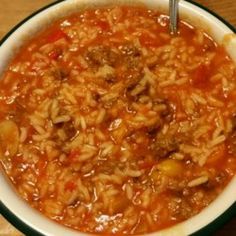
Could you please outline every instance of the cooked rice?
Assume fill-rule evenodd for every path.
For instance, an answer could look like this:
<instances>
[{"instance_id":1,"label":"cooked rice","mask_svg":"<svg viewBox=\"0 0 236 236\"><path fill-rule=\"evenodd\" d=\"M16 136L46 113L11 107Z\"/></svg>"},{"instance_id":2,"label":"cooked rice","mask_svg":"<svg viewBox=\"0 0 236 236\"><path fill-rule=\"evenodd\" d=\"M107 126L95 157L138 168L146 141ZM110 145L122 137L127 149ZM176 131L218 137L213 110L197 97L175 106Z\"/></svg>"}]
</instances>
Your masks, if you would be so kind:
<instances>
[{"instance_id":1,"label":"cooked rice","mask_svg":"<svg viewBox=\"0 0 236 236\"><path fill-rule=\"evenodd\" d=\"M115 232L129 234L141 234L150 232L164 228L167 221L170 225L191 217L213 201L235 172L235 98L235 66L222 50L201 30L191 28L181 23L181 33L176 36L169 35L165 17L155 12L137 8L134 15L134 8L113 7L109 10L105 8L78 13L74 20L64 19L57 23L60 30L54 43L46 40L53 33L49 30L37 37L46 39L40 43L36 39L26 46L28 54L20 51L21 61L14 61L1 82L2 86L0 100L2 108L0 112L0 140L9 150L4 153L0 144L0 159L21 196L46 215L62 224L85 232L111 234ZM9 143L8 133L14 134ZM16 75L25 80L14 79ZM218 168L220 162L220 173Z\"/></svg>"},{"instance_id":2,"label":"cooked rice","mask_svg":"<svg viewBox=\"0 0 236 236\"><path fill-rule=\"evenodd\" d=\"M188 183L188 186L192 188L193 187L194 187L198 186L207 182L209 178L207 177L209 176L202 176L200 177L199 177L193 180Z\"/></svg>"}]
</instances>

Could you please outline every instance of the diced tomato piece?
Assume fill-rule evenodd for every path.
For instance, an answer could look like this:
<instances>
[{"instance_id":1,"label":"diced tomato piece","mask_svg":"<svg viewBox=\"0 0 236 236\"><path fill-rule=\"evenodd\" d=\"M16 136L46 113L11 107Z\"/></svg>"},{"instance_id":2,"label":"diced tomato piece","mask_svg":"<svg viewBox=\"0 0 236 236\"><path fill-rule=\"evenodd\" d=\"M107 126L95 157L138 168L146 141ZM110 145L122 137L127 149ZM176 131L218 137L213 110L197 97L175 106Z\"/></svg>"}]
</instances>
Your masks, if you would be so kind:
<instances>
[{"instance_id":1,"label":"diced tomato piece","mask_svg":"<svg viewBox=\"0 0 236 236\"><path fill-rule=\"evenodd\" d=\"M70 159L68 160L75 161L76 160L79 154L79 151L77 150L72 150L70 153L68 158Z\"/></svg>"},{"instance_id":2,"label":"diced tomato piece","mask_svg":"<svg viewBox=\"0 0 236 236\"><path fill-rule=\"evenodd\" d=\"M72 192L72 191L76 189L77 186L75 182L71 181L68 181L65 185L65 190L68 190Z\"/></svg>"},{"instance_id":3,"label":"diced tomato piece","mask_svg":"<svg viewBox=\"0 0 236 236\"><path fill-rule=\"evenodd\" d=\"M45 156L42 156L39 160L36 165L37 170L39 179L43 178L44 177L46 173L45 174L45 169L47 165L48 162L47 161Z\"/></svg>"},{"instance_id":4,"label":"diced tomato piece","mask_svg":"<svg viewBox=\"0 0 236 236\"><path fill-rule=\"evenodd\" d=\"M139 167L142 169L150 169L157 163L154 161L143 161L139 163Z\"/></svg>"},{"instance_id":5,"label":"diced tomato piece","mask_svg":"<svg viewBox=\"0 0 236 236\"><path fill-rule=\"evenodd\" d=\"M42 158L41 160L40 158L36 165L37 169L40 171L41 171L46 167L47 163L48 162L44 159L46 158Z\"/></svg>"},{"instance_id":6,"label":"diced tomato piece","mask_svg":"<svg viewBox=\"0 0 236 236\"><path fill-rule=\"evenodd\" d=\"M209 82L209 76L210 72L208 67L206 65L202 65L202 63L195 71L192 78L192 82L194 87L199 88L208 88L210 83Z\"/></svg>"},{"instance_id":7,"label":"diced tomato piece","mask_svg":"<svg viewBox=\"0 0 236 236\"><path fill-rule=\"evenodd\" d=\"M48 37L48 40L46 40L50 43L52 43L58 41L60 39L65 38L66 40L67 36L61 29L56 29L58 30L54 30Z\"/></svg>"},{"instance_id":8,"label":"diced tomato piece","mask_svg":"<svg viewBox=\"0 0 236 236\"><path fill-rule=\"evenodd\" d=\"M104 31L108 31L110 28L110 26L108 22L104 21L97 21L95 24L99 27Z\"/></svg>"},{"instance_id":9,"label":"diced tomato piece","mask_svg":"<svg viewBox=\"0 0 236 236\"><path fill-rule=\"evenodd\" d=\"M224 158L226 154L227 149L225 144L223 143L217 146L215 151L208 157L206 164L208 166L212 166L220 168L224 166L222 166L222 161L224 161Z\"/></svg>"},{"instance_id":10,"label":"diced tomato piece","mask_svg":"<svg viewBox=\"0 0 236 236\"><path fill-rule=\"evenodd\" d=\"M59 51L54 50L49 53L49 57L54 60L56 60L59 56L60 55Z\"/></svg>"}]
</instances>

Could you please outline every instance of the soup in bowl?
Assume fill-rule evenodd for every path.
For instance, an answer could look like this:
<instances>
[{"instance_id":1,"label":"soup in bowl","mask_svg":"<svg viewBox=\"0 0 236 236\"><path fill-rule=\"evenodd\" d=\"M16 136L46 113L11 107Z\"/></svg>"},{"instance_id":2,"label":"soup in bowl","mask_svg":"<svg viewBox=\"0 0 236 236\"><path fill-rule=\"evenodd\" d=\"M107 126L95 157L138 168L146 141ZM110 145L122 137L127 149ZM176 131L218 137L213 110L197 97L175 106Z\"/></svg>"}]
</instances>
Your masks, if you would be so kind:
<instances>
[{"instance_id":1,"label":"soup in bowl","mask_svg":"<svg viewBox=\"0 0 236 236\"><path fill-rule=\"evenodd\" d=\"M236 90L235 50L231 50L235 45L234 36L229 28L212 15L185 1L180 2L180 18L177 34L169 34L168 1L119 2L112 4L108 1L97 1L91 5L82 1L61 1L41 11L12 33L2 44L0 50L4 60L1 66L0 97L0 157L2 169L0 182L3 187L0 198L2 204L31 228L44 235L83 235L87 234L120 235L127 234L174 235L185 235L193 233L202 228L226 211L236 201L233 193L236 183L234 176L236 171L236 112L235 108Z\"/></svg>"}]
</instances>

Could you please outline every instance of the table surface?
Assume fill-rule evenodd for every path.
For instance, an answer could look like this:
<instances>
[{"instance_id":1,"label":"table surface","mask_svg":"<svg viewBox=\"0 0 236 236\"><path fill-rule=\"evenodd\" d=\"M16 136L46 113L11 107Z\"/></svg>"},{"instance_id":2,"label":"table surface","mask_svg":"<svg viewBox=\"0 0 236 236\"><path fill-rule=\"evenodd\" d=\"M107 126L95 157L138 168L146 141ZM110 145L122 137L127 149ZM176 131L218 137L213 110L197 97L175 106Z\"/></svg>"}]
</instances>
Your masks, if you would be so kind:
<instances>
[{"instance_id":1,"label":"table surface","mask_svg":"<svg viewBox=\"0 0 236 236\"><path fill-rule=\"evenodd\" d=\"M53 0L39 0L35 1L29 0L16 0L12 1L6 0L0 0L1 5L0 18L0 39L17 23L36 10L45 5L49 3L53 2ZM214 11L224 18L229 22L236 27L236 0L196 0L196 2L200 3L210 9ZM0 217L0 236L22 236L22 234L11 226L1 215ZM236 215L234 218L214 234L214 236L236 236Z\"/></svg>"}]
</instances>

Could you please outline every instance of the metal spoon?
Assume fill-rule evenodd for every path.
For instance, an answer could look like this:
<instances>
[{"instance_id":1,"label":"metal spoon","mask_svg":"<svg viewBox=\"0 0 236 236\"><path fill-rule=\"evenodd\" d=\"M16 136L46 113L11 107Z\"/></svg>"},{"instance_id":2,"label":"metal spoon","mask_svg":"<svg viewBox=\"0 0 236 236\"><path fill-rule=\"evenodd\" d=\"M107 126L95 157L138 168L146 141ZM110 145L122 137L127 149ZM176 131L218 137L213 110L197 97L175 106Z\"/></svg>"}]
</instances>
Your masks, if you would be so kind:
<instances>
[{"instance_id":1,"label":"metal spoon","mask_svg":"<svg viewBox=\"0 0 236 236\"><path fill-rule=\"evenodd\" d=\"M170 33L172 34L176 34L178 30L177 19L178 21L178 0L169 0L169 8L170 22L170 26L169 24L170 29Z\"/></svg>"}]
</instances>

